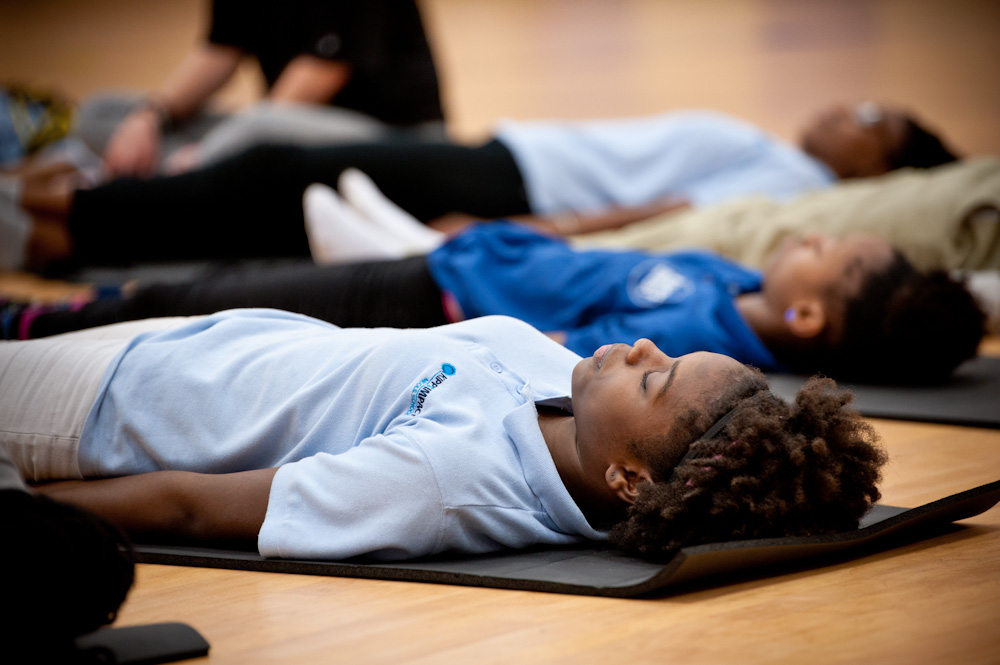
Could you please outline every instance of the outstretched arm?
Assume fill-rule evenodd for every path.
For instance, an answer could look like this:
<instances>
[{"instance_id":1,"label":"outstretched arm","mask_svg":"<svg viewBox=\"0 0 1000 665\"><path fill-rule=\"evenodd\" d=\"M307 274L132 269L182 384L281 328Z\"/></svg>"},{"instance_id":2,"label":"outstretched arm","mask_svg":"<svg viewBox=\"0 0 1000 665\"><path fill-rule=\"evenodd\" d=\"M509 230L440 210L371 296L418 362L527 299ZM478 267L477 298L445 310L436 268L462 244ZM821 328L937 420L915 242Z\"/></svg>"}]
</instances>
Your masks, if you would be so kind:
<instances>
[{"instance_id":1,"label":"outstretched arm","mask_svg":"<svg viewBox=\"0 0 1000 665\"><path fill-rule=\"evenodd\" d=\"M162 124L166 119L183 120L195 113L236 71L243 54L237 48L205 43L189 54L159 92L152 96L150 103L139 107L125 118L110 139L104 153L105 166L113 176L139 175L148 176L154 172L159 155Z\"/></svg>"},{"instance_id":2,"label":"outstretched arm","mask_svg":"<svg viewBox=\"0 0 1000 665\"><path fill-rule=\"evenodd\" d=\"M132 476L93 480L65 481L42 485L34 488L40 493L94 512L132 535L178 536L186 539L205 540L255 540L263 523L266 512L271 483L277 469L271 468L226 474L205 474L182 471L161 471Z\"/></svg>"},{"instance_id":3,"label":"outstretched arm","mask_svg":"<svg viewBox=\"0 0 1000 665\"><path fill-rule=\"evenodd\" d=\"M648 204L632 207L614 207L597 213L569 213L554 215L523 215L506 217L512 221L531 225L547 232L565 236L578 235L620 228L629 224L661 215L682 211L691 208L690 203L681 199L662 199ZM451 213L428 223L432 228L447 233L456 231L481 218L463 213Z\"/></svg>"}]
</instances>

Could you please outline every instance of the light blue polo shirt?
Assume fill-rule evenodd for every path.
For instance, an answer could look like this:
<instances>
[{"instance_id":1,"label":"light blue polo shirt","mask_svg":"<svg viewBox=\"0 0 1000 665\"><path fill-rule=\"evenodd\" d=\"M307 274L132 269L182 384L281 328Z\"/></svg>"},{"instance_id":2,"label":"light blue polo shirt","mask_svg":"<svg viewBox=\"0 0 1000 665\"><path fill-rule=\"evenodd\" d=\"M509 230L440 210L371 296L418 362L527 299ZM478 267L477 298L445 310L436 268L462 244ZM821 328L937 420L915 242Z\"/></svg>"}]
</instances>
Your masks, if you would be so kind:
<instances>
[{"instance_id":1,"label":"light blue polo shirt","mask_svg":"<svg viewBox=\"0 0 1000 665\"><path fill-rule=\"evenodd\" d=\"M162 469L222 473L278 466L257 546L263 556L334 559L363 555L378 559L401 559L451 550L476 552L604 538L604 533L591 528L563 485L539 429L534 401L568 395L572 370L580 358L522 322L506 317L491 317L425 330L343 329L309 317L273 310L234 310L202 318L178 328L138 336L111 365L80 438L80 465L85 477L133 474Z\"/></svg>"},{"instance_id":2,"label":"light blue polo shirt","mask_svg":"<svg viewBox=\"0 0 1000 665\"><path fill-rule=\"evenodd\" d=\"M530 208L535 214L550 214L567 211L594 212L613 206L638 206L669 196L684 199L697 207L750 195L763 195L784 201L813 189L829 187L837 178L827 166L796 147L745 122L718 113L702 111L684 111L639 118L583 122L506 122L499 124L494 136L510 150L522 175Z\"/></svg>"}]
</instances>

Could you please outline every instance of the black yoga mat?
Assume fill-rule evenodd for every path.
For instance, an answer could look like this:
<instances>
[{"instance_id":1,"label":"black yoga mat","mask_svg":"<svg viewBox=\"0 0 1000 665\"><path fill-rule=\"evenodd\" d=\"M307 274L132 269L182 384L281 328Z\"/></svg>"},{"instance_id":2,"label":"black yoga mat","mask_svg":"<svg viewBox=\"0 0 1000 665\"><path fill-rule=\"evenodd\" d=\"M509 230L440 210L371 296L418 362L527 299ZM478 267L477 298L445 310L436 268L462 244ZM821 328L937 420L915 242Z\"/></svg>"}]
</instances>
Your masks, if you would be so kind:
<instances>
[{"instance_id":1,"label":"black yoga mat","mask_svg":"<svg viewBox=\"0 0 1000 665\"><path fill-rule=\"evenodd\" d=\"M794 537L714 543L680 549L669 561L657 563L625 555L608 548L588 546L514 552L490 555L438 557L390 564L349 561L331 562L261 558L256 552L166 545L136 545L138 562L231 569L411 581L614 597L630 597L677 590L694 585L705 586L844 560L933 535L952 522L980 514L1000 502L1000 480L913 509L876 505L853 531L817 537Z\"/></svg>"},{"instance_id":2,"label":"black yoga mat","mask_svg":"<svg viewBox=\"0 0 1000 665\"><path fill-rule=\"evenodd\" d=\"M886 385L839 383L855 392L854 406L865 416L883 418L994 428L1000 428L1000 357L978 357L961 365L947 383L927 386L890 386ZM771 374L768 379L774 393L790 401L808 377L799 375Z\"/></svg>"}]
</instances>

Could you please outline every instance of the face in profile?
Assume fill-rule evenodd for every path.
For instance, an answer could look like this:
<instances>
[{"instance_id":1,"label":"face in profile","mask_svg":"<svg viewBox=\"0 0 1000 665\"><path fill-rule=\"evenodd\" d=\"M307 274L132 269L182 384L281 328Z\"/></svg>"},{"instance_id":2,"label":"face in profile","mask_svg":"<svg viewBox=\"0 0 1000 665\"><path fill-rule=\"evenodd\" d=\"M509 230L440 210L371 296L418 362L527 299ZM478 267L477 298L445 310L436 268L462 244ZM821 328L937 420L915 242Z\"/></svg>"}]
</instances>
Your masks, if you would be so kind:
<instances>
[{"instance_id":1,"label":"face in profile","mask_svg":"<svg viewBox=\"0 0 1000 665\"><path fill-rule=\"evenodd\" d=\"M866 102L853 107L838 105L819 113L804 131L800 142L804 151L826 164L841 178L868 177L882 174L890 170L894 155L899 153L906 139L907 131L907 116L901 111L880 106L872 102Z\"/></svg>"},{"instance_id":2,"label":"face in profile","mask_svg":"<svg viewBox=\"0 0 1000 665\"><path fill-rule=\"evenodd\" d=\"M893 259L894 249L888 241L876 235L859 233L851 234L839 239L818 232L801 236L787 237L767 259L763 268L763 281L765 294L774 299L789 300L795 295L820 295L831 292L854 293L866 275L884 269Z\"/></svg>"},{"instance_id":3,"label":"face in profile","mask_svg":"<svg viewBox=\"0 0 1000 665\"><path fill-rule=\"evenodd\" d=\"M647 441L670 432L680 418L713 402L738 375L751 371L736 360L719 354L700 352L673 358L662 352L649 339L640 339L634 345L618 344L601 346L592 357L581 360L574 369L572 380L573 401L579 451L584 467L594 474L603 474L609 461L626 449L629 443ZM666 452L675 460L683 457L690 440L671 441L675 449Z\"/></svg>"}]
</instances>

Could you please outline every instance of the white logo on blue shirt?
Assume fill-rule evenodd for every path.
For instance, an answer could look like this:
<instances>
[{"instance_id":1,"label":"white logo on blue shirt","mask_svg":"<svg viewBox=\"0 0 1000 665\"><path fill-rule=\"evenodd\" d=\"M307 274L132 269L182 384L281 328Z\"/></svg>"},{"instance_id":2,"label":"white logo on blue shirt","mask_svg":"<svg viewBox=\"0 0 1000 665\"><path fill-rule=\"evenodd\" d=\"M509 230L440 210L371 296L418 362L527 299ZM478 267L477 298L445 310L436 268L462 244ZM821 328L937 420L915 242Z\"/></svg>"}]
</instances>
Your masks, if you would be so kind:
<instances>
[{"instance_id":1,"label":"white logo on blue shirt","mask_svg":"<svg viewBox=\"0 0 1000 665\"><path fill-rule=\"evenodd\" d=\"M630 271L626 285L628 296L633 303L641 307L653 307L670 302L678 302L688 296L694 289L689 279L658 259L650 259L639 264Z\"/></svg>"},{"instance_id":2,"label":"white logo on blue shirt","mask_svg":"<svg viewBox=\"0 0 1000 665\"><path fill-rule=\"evenodd\" d=\"M427 398L432 390L440 385L451 376L456 373L456 369L451 363L446 363L441 365L441 370L429 378L425 378L419 381L414 387L411 393L411 403L406 415L416 415L421 411Z\"/></svg>"}]
</instances>

